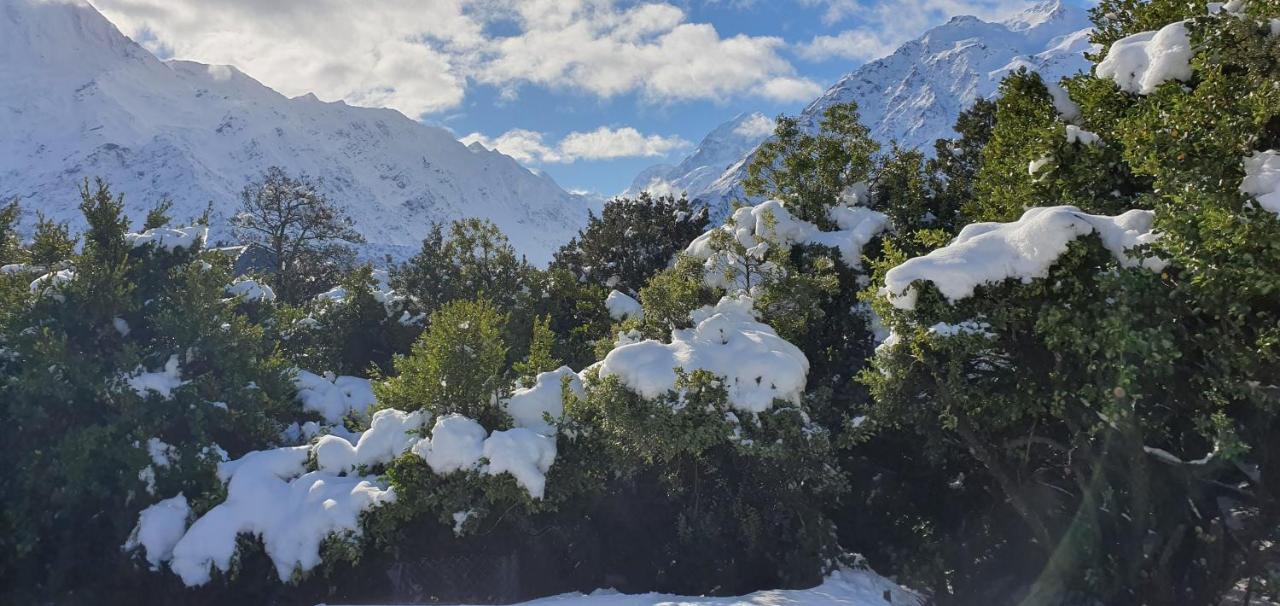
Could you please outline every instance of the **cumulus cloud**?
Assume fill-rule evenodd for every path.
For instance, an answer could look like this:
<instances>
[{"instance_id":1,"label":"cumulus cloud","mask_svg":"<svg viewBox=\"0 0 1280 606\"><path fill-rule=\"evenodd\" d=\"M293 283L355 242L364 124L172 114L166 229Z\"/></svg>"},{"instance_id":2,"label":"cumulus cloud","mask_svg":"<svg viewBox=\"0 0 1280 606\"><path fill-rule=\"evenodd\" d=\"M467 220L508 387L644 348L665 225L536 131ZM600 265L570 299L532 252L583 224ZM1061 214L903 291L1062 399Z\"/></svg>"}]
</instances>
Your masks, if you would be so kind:
<instances>
[{"instance_id":1,"label":"cumulus cloud","mask_svg":"<svg viewBox=\"0 0 1280 606\"><path fill-rule=\"evenodd\" d=\"M560 143L560 149L566 156L588 160L611 159L626 157L651 157L664 156L672 151L688 146L688 142L676 136L664 137L657 135L644 136L634 128L628 127L617 129L601 127L593 131L569 133Z\"/></svg>"},{"instance_id":2,"label":"cumulus cloud","mask_svg":"<svg viewBox=\"0 0 1280 606\"><path fill-rule=\"evenodd\" d=\"M875 32L859 30L849 30L833 36L829 35L816 36L810 41L796 48L801 57L813 61L823 61L835 58L854 60L870 60L885 56L897 48L895 42Z\"/></svg>"},{"instance_id":3,"label":"cumulus cloud","mask_svg":"<svg viewBox=\"0 0 1280 606\"><path fill-rule=\"evenodd\" d=\"M487 148L496 150L510 156L523 163L570 163L579 160L605 160L632 157L650 157L663 156L675 150L687 147L690 143L676 136L644 135L632 127L612 128L602 127L588 132L570 132L554 147L544 144L544 133L522 129L512 129L492 139L480 133L472 133L459 140L465 144L479 143Z\"/></svg>"},{"instance_id":4,"label":"cumulus cloud","mask_svg":"<svg viewBox=\"0 0 1280 606\"><path fill-rule=\"evenodd\" d=\"M463 101L466 81L459 60L483 42L481 25L465 14L459 1L446 0L423 3L401 0L366 0L358 3L341 0L283 0L264 2L256 0L92 0L93 4L124 31L158 52L206 63L233 65L286 95L294 96L312 92L325 99L342 99L357 105L393 107L411 116L448 109Z\"/></svg>"},{"instance_id":5,"label":"cumulus cloud","mask_svg":"<svg viewBox=\"0 0 1280 606\"><path fill-rule=\"evenodd\" d=\"M832 26L850 20L858 26L835 35L819 35L807 42L796 45L795 50L802 58L812 61L839 59L862 61L883 57L907 40L917 37L927 29L957 15L971 15L988 21L1006 18L1032 5L1026 0L898 0L894 2L865 2L858 0L803 0L807 5L823 7L823 21Z\"/></svg>"},{"instance_id":6,"label":"cumulus cloud","mask_svg":"<svg viewBox=\"0 0 1280 606\"><path fill-rule=\"evenodd\" d=\"M751 138L764 137L772 134L775 129L775 121L761 114L756 113L751 116L735 127L734 132L739 135L744 137Z\"/></svg>"},{"instance_id":7,"label":"cumulus cloud","mask_svg":"<svg viewBox=\"0 0 1280 606\"><path fill-rule=\"evenodd\" d=\"M344 0L90 0L123 30L161 54L208 63L232 64L279 91L290 96L313 92L325 99L342 99L357 105L393 107L413 117L459 107L471 82L493 85L509 97L526 84L575 90L606 98L634 92L653 104L687 100L720 100L736 95L755 95L775 100L799 100L820 87L798 76L781 53L788 45L779 37L739 35L724 37L710 24L692 22L676 4L655 1L634 5L608 0L366 0L357 3Z\"/></svg>"},{"instance_id":8,"label":"cumulus cloud","mask_svg":"<svg viewBox=\"0 0 1280 606\"><path fill-rule=\"evenodd\" d=\"M549 163L560 162L565 159L554 149L543 142L544 133L523 129L512 129L495 138L490 138L478 132L469 134L459 140L464 144L469 145L473 143L478 143L487 148L498 151L511 157L522 163Z\"/></svg>"}]
</instances>

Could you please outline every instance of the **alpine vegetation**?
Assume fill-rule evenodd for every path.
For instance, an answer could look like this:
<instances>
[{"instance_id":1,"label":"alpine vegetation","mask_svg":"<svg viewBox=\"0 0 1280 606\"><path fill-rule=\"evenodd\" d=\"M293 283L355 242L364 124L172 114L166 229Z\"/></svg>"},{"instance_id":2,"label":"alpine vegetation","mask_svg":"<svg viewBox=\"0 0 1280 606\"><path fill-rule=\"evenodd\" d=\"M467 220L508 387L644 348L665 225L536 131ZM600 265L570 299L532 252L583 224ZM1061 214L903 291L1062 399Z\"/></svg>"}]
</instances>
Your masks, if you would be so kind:
<instances>
[{"instance_id":1,"label":"alpine vegetation","mask_svg":"<svg viewBox=\"0 0 1280 606\"><path fill-rule=\"evenodd\" d=\"M351 248L370 235L307 176L266 168L243 189L231 224L248 247L215 245L216 217L158 203L140 223L130 218L128 195L105 181L78 181L77 218L45 217L21 199L0 207L0 458L0 597L12 603L304 603L509 603L551 596L570 604L737 603L872 604L1242 604L1280 601L1280 119L1280 1L1242 0L1206 6L1168 0L1103 0L1093 9L1087 70L1054 79L1021 65L1001 72L995 99L976 99L927 150L877 140L854 102L828 103L810 129L782 115L743 166L745 196L723 214L693 200L649 193L609 201L543 264L529 262L500 225L475 215L428 226L414 255L361 264Z\"/></svg>"}]
</instances>

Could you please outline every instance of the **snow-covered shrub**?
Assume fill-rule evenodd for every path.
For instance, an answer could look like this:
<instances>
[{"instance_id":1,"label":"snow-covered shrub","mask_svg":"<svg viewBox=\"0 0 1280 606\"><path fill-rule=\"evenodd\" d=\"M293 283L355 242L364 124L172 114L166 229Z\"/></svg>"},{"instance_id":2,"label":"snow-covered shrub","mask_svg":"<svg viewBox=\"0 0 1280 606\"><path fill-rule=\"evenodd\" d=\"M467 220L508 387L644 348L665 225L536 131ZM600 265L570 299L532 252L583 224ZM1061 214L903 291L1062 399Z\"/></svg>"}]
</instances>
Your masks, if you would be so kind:
<instances>
[{"instance_id":1,"label":"snow-covered shrub","mask_svg":"<svg viewBox=\"0 0 1280 606\"><path fill-rule=\"evenodd\" d=\"M66 260L66 279L57 285L57 297L28 295L5 302L0 338L4 351L0 396L3 419L3 458L12 467L0 484L5 510L4 572L7 586L35 588L42 600L101 583L132 570L127 561L136 555L154 565L159 553L139 554L135 547L160 550L169 529L132 533L140 511L148 510L171 530L179 507L152 508L165 497L184 493L192 510L201 510L219 489L212 470L225 457L273 443L287 418L297 413L284 362L268 335L224 300L229 267L205 263L198 238L172 250L153 244L130 246L121 201L102 186L84 190L82 208L88 224L83 252ZM22 585L9 583L8 573L23 570Z\"/></svg>"},{"instance_id":2,"label":"snow-covered shrub","mask_svg":"<svg viewBox=\"0 0 1280 606\"><path fill-rule=\"evenodd\" d=\"M408 410L425 410L437 417L452 413L459 413L479 421L488 428L503 428L509 425L506 414L497 405L502 390L507 388L503 374L506 367L507 348L502 336L505 319L493 305L486 301L459 300L445 304L431 315L429 329L421 335L409 354L395 359L394 364L397 374L374 388L380 406Z\"/></svg>"}]
</instances>

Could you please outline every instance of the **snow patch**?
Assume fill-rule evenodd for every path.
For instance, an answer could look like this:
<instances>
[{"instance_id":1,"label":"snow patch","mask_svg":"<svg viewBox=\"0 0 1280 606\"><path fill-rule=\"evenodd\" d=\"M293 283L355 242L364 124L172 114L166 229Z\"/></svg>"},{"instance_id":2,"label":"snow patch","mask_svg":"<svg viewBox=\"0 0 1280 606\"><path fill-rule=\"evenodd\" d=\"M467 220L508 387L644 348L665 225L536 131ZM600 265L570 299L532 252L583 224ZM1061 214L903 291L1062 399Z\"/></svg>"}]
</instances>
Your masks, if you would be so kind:
<instances>
[{"instance_id":1,"label":"snow patch","mask_svg":"<svg viewBox=\"0 0 1280 606\"><path fill-rule=\"evenodd\" d=\"M140 513L137 524L122 549L128 552L142 546L147 561L153 570L157 570L161 563L170 560L174 547L186 532L186 520L190 512L189 504L182 493L174 497L160 501L146 508Z\"/></svg>"},{"instance_id":2,"label":"snow patch","mask_svg":"<svg viewBox=\"0 0 1280 606\"><path fill-rule=\"evenodd\" d=\"M259 302L268 302L276 300L276 295L271 287L265 284L252 279L245 278L237 280L226 288L226 292L233 297L239 297L246 301Z\"/></svg>"},{"instance_id":3,"label":"snow patch","mask_svg":"<svg viewBox=\"0 0 1280 606\"><path fill-rule=\"evenodd\" d=\"M338 424L350 411L362 416L376 401L370 380L352 376L336 376L332 373L326 373L322 376L305 370L299 370L293 381L298 391L297 396L306 410L318 413L330 424Z\"/></svg>"},{"instance_id":4,"label":"snow patch","mask_svg":"<svg viewBox=\"0 0 1280 606\"><path fill-rule=\"evenodd\" d=\"M1240 192L1254 197L1258 205L1264 209L1280 215L1280 167L1280 153L1275 150L1256 151L1243 160L1245 172L1245 176L1239 188Z\"/></svg>"},{"instance_id":5,"label":"snow patch","mask_svg":"<svg viewBox=\"0 0 1280 606\"><path fill-rule=\"evenodd\" d=\"M630 296L617 290L612 290L606 299L605 304L611 318L615 320L622 320L626 318L642 319L643 315L643 310L641 305L637 300Z\"/></svg>"},{"instance_id":6,"label":"snow patch","mask_svg":"<svg viewBox=\"0 0 1280 606\"><path fill-rule=\"evenodd\" d=\"M1097 65L1096 73L1099 78L1108 78L1115 81L1122 91L1144 95L1152 93L1162 84L1171 80L1186 81L1192 77L1191 60L1193 53L1185 22L1179 21L1167 25L1159 30L1137 33L1118 40L1112 44L1104 60Z\"/></svg>"},{"instance_id":7,"label":"snow patch","mask_svg":"<svg viewBox=\"0 0 1280 606\"><path fill-rule=\"evenodd\" d=\"M387 463L416 444L420 437L415 433L421 429L429 414L420 410L408 413L393 409L383 409L373 415L369 429L361 434L354 444L347 439L332 434L320 436L313 448L319 470L337 474L347 473L364 466Z\"/></svg>"},{"instance_id":8,"label":"snow patch","mask_svg":"<svg viewBox=\"0 0 1280 606\"><path fill-rule=\"evenodd\" d=\"M508 472L534 499L543 499L546 479L545 475L554 462L557 453L555 439L522 427L518 427L509 430L493 432L483 443L483 455L489 462L485 472L490 475L498 475Z\"/></svg>"},{"instance_id":9,"label":"snow patch","mask_svg":"<svg viewBox=\"0 0 1280 606\"><path fill-rule=\"evenodd\" d=\"M186 382L181 380L178 355L174 354L168 360L161 371L150 372L140 365L133 374L124 378L126 382L138 395L145 397L150 393L154 392L167 399L172 397L172 392Z\"/></svg>"},{"instance_id":10,"label":"snow patch","mask_svg":"<svg viewBox=\"0 0 1280 606\"><path fill-rule=\"evenodd\" d=\"M288 580L295 570L305 572L320 564L320 544L330 535L353 537L360 535L359 516L365 510L395 500L394 490L378 486L373 477L339 476L322 471L304 472L310 446L299 446L252 452L237 460L219 464L218 474L227 484L227 499L197 519L173 547L170 567L189 586L203 585L211 580L211 567L228 572L237 547L236 538L242 533L260 536L281 580Z\"/></svg>"},{"instance_id":11,"label":"snow patch","mask_svg":"<svg viewBox=\"0 0 1280 606\"><path fill-rule=\"evenodd\" d=\"M1066 250L1069 243L1080 237L1096 233L1113 256L1125 267L1141 265L1155 271L1163 270L1164 262L1153 258L1138 260L1128 255L1127 249L1155 241L1158 236L1152 229L1154 213L1146 210L1131 210L1115 217L1086 214L1071 205L1028 209L1018 221L1007 223L978 223L967 225L951 243L926 255L910 259L887 272L882 293L899 309L914 309L918 294L913 285L918 280L931 281L950 303L969 297L979 285L998 283L1007 279L1019 279L1025 283L1047 276L1049 269Z\"/></svg>"},{"instance_id":12,"label":"snow patch","mask_svg":"<svg viewBox=\"0 0 1280 606\"><path fill-rule=\"evenodd\" d=\"M809 363L801 350L777 335L771 327L758 321L752 308L754 302L748 295L725 296L717 304L694 311L691 316L696 328L673 331L670 345L652 339L617 347L608 354L598 368L600 377L617 376L622 383L643 397L653 399L675 388L677 367L688 372L705 370L725 379L730 406L740 411L757 413L769 409L776 398L798 403L804 389Z\"/></svg>"},{"instance_id":13,"label":"snow patch","mask_svg":"<svg viewBox=\"0 0 1280 606\"><path fill-rule=\"evenodd\" d=\"M182 228L172 228L164 227L149 229L141 233L129 233L125 235L126 242L134 249L145 246L152 245L156 248L170 252L180 249L192 250L197 245L203 246L207 238L208 228L204 226L191 226Z\"/></svg>"},{"instance_id":14,"label":"snow patch","mask_svg":"<svg viewBox=\"0 0 1280 606\"><path fill-rule=\"evenodd\" d=\"M443 475L458 471L470 470L476 467L484 453L484 443L487 433L484 427L474 420L459 414L453 413L437 419L429 439L420 440L412 447L412 451L423 459L436 474Z\"/></svg>"},{"instance_id":15,"label":"snow patch","mask_svg":"<svg viewBox=\"0 0 1280 606\"><path fill-rule=\"evenodd\" d=\"M1065 126L1065 135L1067 143L1079 143L1083 145L1094 145L1101 142L1100 137L1096 134L1074 125L1069 124Z\"/></svg>"},{"instance_id":16,"label":"snow patch","mask_svg":"<svg viewBox=\"0 0 1280 606\"><path fill-rule=\"evenodd\" d=\"M562 382L567 376L570 393L579 400L586 398L581 380L569 367L563 366L556 370L537 374L533 387L515 389L513 393L502 405L512 418L517 427L527 428L543 435L554 435L556 430L553 424L547 422L543 414L548 415L553 423L559 420L563 413Z\"/></svg>"}]
</instances>

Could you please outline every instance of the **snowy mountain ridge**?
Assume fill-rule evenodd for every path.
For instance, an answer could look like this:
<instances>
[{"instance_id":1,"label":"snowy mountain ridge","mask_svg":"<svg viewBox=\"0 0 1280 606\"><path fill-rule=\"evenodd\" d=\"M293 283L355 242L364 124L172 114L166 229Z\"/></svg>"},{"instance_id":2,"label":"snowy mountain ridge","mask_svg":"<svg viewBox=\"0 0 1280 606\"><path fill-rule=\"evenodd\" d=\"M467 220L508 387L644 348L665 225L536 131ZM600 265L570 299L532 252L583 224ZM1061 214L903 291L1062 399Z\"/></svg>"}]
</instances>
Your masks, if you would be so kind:
<instances>
[{"instance_id":1,"label":"snowy mountain ridge","mask_svg":"<svg viewBox=\"0 0 1280 606\"><path fill-rule=\"evenodd\" d=\"M319 101L313 94L288 99L233 67L184 61L162 61L127 37L84 0L1 0L0 5L0 133L0 200L21 199L30 222L37 208L47 216L80 227L77 188L84 178L104 177L115 192L125 194L126 211L135 222L165 196L174 202L173 215L179 222L197 216L212 204L213 236L228 236L227 222L239 206L239 191L271 165L322 179L325 193L348 210L373 251L409 252L417 247L431 222L476 217L492 219L531 261L542 263L585 224L589 201L566 192L547 176L535 174L507 156L478 146L465 147L448 131L420 123L392 110L362 108Z\"/></svg>"},{"instance_id":2,"label":"snowy mountain ridge","mask_svg":"<svg viewBox=\"0 0 1280 606\"><path fill-rule=\"evenodd\" d=\"M801 112L798 123L807 131L816 131L824 111L834 104L857 101L861 119L875 139L886 145L892 141L908 148L919 148L931 154L933 140L953 135L952 126L957 115L979 98L993 97L1004 75L1021 67L1040 72L1049 83L1090 67L1083 55L1090 47L1088 37L1091 27L1085 10L1064 5L1058 0L1047 0L1001 22L987 22L971 16L959 16L904 44L890 55L863 65L842 78ZM695 161L702 148L677 166L695 165L684 171L673 169L649 169L638 177L626 194L633 195L644 188L659 193L685 193L692 199L700 199L722 214L731 199L744 197L741 188L752 151L766 138L762 137L736 158L719 164L719 174L709 182L704 175L715 166ZM715 129L714 134L733 124L739 117Z\"/></svg>"}]
</instances>

